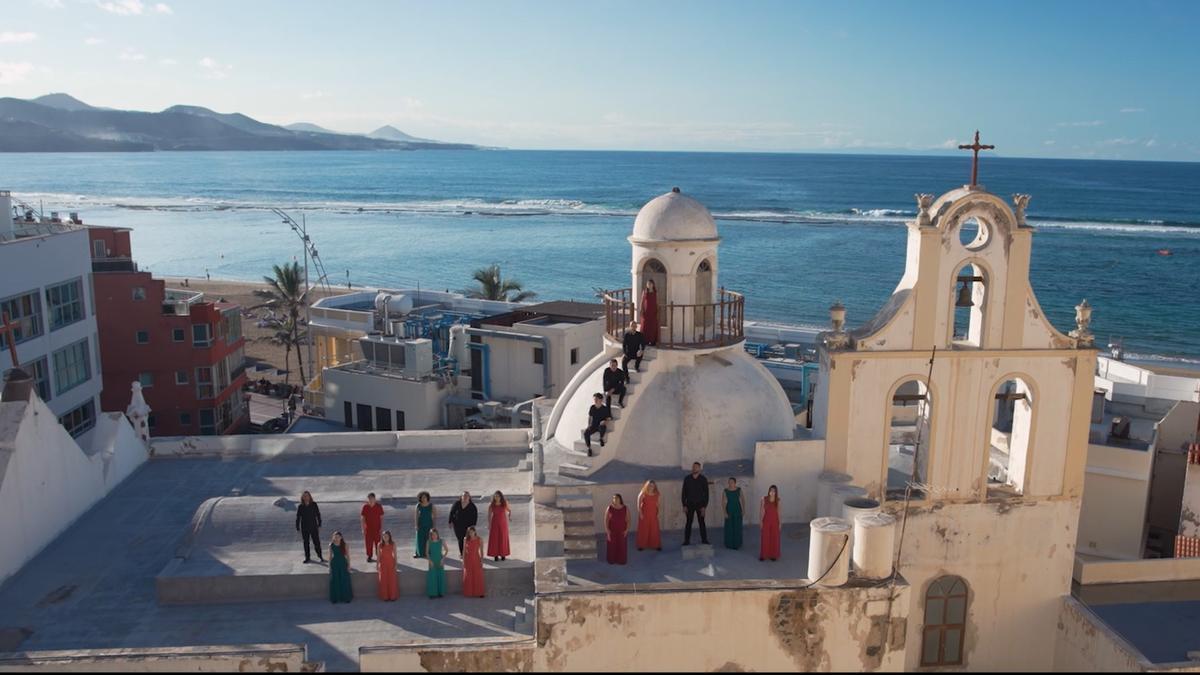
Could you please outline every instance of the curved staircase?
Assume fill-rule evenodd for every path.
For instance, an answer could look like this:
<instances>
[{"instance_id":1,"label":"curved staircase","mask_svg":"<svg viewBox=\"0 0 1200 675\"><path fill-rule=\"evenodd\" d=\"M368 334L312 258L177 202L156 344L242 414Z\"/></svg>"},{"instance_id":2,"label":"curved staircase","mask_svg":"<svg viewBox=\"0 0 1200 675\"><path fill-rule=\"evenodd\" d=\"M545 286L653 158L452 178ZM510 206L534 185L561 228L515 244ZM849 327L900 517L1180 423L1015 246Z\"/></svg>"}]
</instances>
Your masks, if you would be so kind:
<instances>
[{"instance_id":1,"label":"curved staircase","mask_svg":"<svg viewBox=\"0 0 1200 675\"><path fill-rule=\"evenodd\" d=\"M605 455L605 451L614 446L621 432L620 420L624 412L635 404L638 397L639 383L649 374L658 349L648 346L644 351L641 373L631 368L626 386L625 408L618 406L615 400L610 408L612 414L605 440L607 446L601 447L597 436L593 434L593 457L588 457L586 444L583 438L583 429L578 430L572 442L571 437L560 438L557 434L555 440L564 452L574 457L559 465L559 474L577 478L587 477L606 463L611 457Z\"/></svg>"}]
</instances>

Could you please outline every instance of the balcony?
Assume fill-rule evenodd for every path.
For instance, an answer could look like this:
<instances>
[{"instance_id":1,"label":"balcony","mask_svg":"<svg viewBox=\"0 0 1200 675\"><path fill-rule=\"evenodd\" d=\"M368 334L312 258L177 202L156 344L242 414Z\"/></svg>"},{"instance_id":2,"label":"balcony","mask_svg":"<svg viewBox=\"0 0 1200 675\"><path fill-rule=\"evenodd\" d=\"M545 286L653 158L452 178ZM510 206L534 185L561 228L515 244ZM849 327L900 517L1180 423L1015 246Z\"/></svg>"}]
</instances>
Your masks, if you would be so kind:
<instances>
[{"instance_id":1,"label":"balcony","mask_svg":"<svg viewBox=\"0 0 1200 675\"><path fill-rule=\"evenodd\" d=\"M99 273L104 272L138 272L137 264L129 257L106 257L104 258L93 258L92 265L93 272Z\"/></svg>"},{"instance_id":2,"label":"balcony","mask_svg":"<svg viewBox=\"0 0 1200 675\"><path fill-rule=\"evenodd\" d=\"M744 295L721 288L717 294L718 301L714 303L685 305L669 303L659 306L660 339L658 347L680 349L700 349L720 347L738 343L744 341ZM606 332L611 339L619 342L629 324L637 318L637 304L630 288L606 292L602 295L605 312Z\"/></svg>"}]
</instances>

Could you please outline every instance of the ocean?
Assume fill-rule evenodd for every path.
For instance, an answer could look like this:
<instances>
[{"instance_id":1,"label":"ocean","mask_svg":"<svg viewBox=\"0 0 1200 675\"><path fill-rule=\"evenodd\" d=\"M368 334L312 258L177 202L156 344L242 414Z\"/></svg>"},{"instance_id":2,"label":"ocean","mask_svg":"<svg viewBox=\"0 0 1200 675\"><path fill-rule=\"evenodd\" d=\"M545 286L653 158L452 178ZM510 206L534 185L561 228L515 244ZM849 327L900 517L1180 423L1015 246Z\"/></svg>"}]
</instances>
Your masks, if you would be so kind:
<instances>
[{"instance_id":1,"label":"ocean","mask_svg":"<svg viewBox=\"0 0 1200 675\"><path fill-rule=\"evenodd\" d=\"M296 236L267 209L277 207L304 218L333 285L408 286L457 290L469 285L472 271L493 262L545 299L592 300L597 288L621 288L630 284L629 232L638 207L675 185L708 205L723 235L719 284L747 293L746 314L751 319L802 325L825 325L830 303L842 300L851 326L866 321L887 300L905 265L905 220L914 216L914 192L942 193L969 181L970 157L557 151L416 151L412 152L276 152L0 154L0 187L47 211L78 211L88 223L132 228L133 253L141 268L163 275L255 280L302 254ZM1031 273L1033 287L1048 318L1063 331L1073 327L1074 304L1086 297L1095 309L1093 328L1100 344L1120 337L1130 352L1171 362L1200 364L1200 163L1172 163L1029 159L983 156L979 181L995 194L1030 193L1029 221L1035 228Z\"/></svg>"}]
</instances>

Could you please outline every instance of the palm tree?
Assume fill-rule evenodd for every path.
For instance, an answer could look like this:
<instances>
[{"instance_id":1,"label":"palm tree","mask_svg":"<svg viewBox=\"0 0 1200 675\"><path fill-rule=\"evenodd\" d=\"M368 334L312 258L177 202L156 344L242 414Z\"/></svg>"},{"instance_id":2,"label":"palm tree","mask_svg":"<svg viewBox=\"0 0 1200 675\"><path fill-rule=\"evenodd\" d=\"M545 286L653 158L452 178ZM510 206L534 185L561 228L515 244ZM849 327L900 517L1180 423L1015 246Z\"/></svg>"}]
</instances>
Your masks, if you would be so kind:
<instances>
[{"instance_id":1,"label":"palm tree","mask_svg":"<svg viewBox=\"0 0 1200 675\"><path fill-rule=\"evenodd\" d=\"M263 276L269 289L253 291L255 295L266 301L257 307L268 307L282 311L284 317L277 322L277 329L286 330L287 350L289 355L292 347L296 349L302 386L307 386L301 347L306 336L302 330L300 315L307 302L307 292L304 287L304 276L298 263L294 261L289 264L273 265L273 276ZM278 333L270 339L278 344L282 338Z\"/></svg>"},{"instance_id":2,"label":"palm tree","mask_svg":"<svg viewBox=\"0 0 1200 675\"><path fill-rule=\"evenodd\" d=\"M271 326L275 331L268 339L271 343L284 347L285 351L284 386L290 391L290 355L295 343L292 330L293 324L289 319L281 321L277 320L272 322Z\"/></svg>"},{"instance_id":3,"label":"palm tree","mask_svg":"<svg viewBox=\"0 0 1200 675\"><path fill-rule=\"evenodd\" d=\"M510 302L519 302L536 297L536 292L524 290L521 282L511 278L506 279L502 277L500 267L497 263L487 267L476 270L471 277L479 284L477 288L463 290L465 295L472 298Z\"/></svg>"}]
</instances>

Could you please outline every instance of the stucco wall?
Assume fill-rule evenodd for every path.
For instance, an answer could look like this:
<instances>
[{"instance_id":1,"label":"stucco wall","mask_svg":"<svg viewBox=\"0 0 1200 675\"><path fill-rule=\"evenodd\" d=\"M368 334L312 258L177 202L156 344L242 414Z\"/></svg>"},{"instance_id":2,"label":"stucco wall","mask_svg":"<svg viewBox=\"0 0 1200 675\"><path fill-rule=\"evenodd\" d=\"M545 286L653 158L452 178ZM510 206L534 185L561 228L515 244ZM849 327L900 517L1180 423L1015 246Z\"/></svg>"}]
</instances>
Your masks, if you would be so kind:
<instances>
[{"instance_id":1,"label":"stucco wall","mask_svg":"<svg viewBox=\"0 0 1200 675\"><path fill-rule=\"evenodd\" d=\"M313 672L316 665L306 665L306 646L293 644L264 644L260 645L112 649L24 652L0 655L0 672L174 672Z\"/></svg>"},{"instance_id":2,"label":"stucco wall","mask_svg":"<svg viewBox=\"0 0 1200 675\"><path fill-rule=\"evenodd\" d=\"M119 414L99 414L93 436L96 442L88 448L93 454L86 454L62 427L46 404L35 396L28 402L0 402L0 541L6 542L0 548L0 583L15 573L89 508L105 496L147 459L147 451L124 416Z\"/></svg>"},{"instance_id":3,"label":"stucco wall","mask_svg":"<svg viewBox=\"0 0 1200 675\"><path fill-rule=\"evenodd\" d=\"M237 455L272 456L283 454L313 454L317 453L394 451L399 452L449 452L498 450L511 452L515 449L528 448L529 429L513 429L459 430L435 430L403 432L310 433L304 434L163 437L152 439L151 444L154 456L192 456Z\"/></svg>"},{"instance_id":4,"label":"stucco wall","mask_svg":"<svg viewBox=\"0 0 1200 675\"><path fill-rule=\"evenodd\" d=\"M1089 448L1081 510L1077 545L1078 552L1118 559L1136 559L1142 557L1144 545L1144 531L1153 454L1146 450L1091 444Z\"/></svg>"},{"instance_id":5,"label":"stucco wall","mask_svg":"<svg viewBox=\"0 0 1200 675\"><path fill-rule=\"evenodd\" d=\"M1086 607L1072 596L1063 597L1057 629L1058 641L1054 653L1053 670L1065 672L1139 672L1144 665L1135 649L1114 632Z\"/></svg>"},{"instance_id":6,"label":"stucco wall","mask_svg":"<svg viewBox=\"0 0 1200 675\"><path fill-rule=\"evenodd\" d=\"M391 427L395 429L395 411L404 410L406 430L422 430L442 427L443 402L451 391L450 387L439 387L437 381L417 381L369 374L339 369L325 369L323 373L326 415L331 420L344 423L343 414L343 402L350 401L357 416L357 404L366 404L372 406L372 426L374 422L375 406L389 409Z\"/></svg>"}]
</instances>

